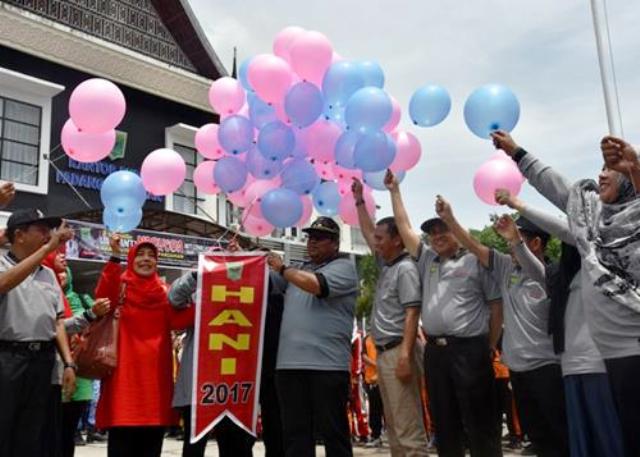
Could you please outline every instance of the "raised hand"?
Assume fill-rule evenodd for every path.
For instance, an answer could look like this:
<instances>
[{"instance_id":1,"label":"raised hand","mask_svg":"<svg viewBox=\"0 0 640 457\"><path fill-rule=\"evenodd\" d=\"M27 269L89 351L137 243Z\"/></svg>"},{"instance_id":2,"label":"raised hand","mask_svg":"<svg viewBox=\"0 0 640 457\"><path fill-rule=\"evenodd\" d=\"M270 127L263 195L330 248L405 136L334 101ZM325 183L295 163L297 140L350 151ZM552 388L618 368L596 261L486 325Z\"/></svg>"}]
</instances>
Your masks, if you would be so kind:
<instances>
[{"instance_id":1,"label":"raised hand","mask_svg":"<svg viewBox=\"0 0 640 457\"><path fill-rule=\"evenodd\" d=\"M497 189L495 192L495 200L498 204L502 205L507 206L520 212L524 207L524 203L517 197L512 195L509 190L505 189Z\"/></svg>"},{"instance_id":2,"label":"raised hand","mask_svg":"<svg viewBox=\"0 0 640 457\"><path fill-rule=\"evenodd\" d=\"M271 269L276 272L280 272L280 271L284 264L284 262L281 256L275 253L272 252L267 255L267 261Z\"/></svg>"},{"instance_id":3,"label":"raised hand","mask_svg":"<svg viewBox=\"0 0 640 457\"><path fill-rule=\"evenodd\" d=\"M363 187L362 183L359 179L354 177L353 180L352 184L351 189L354 199L356 203L361 200L363 200Z\"/></svg>"},{"instance_id":4,"label":"raised hand","mask_svg":"<svg viewBox=\"0 0 640 457\"><path fill-rule=\"evenodd\" d=\"M519 231L512 217L508 215L502 215L494 224L494 228L498 234L510 243L515 243L521 239Z\"/></svg>"},{"instance_id":5,"label":"raised hand","mask_svg":"<svg viewBox=\"0 0 640 457\"><path fill-rule=\"evenodd\" d=\"M60 245L73 238L74 234L73 229L67 227L66 223L67 222L63 220L61 224L58 228L52 230L49 240L46 244L47 251L50 252L57 250Z\"/></svg>"},{"instance_id":6,"label":"raised hand","mask_svg":"<svg viewBox=\"0 0 640 457\"><path fill-rule=\"evenodd\" d=\"M121 250L121 242L122 238L120 234L116 232L115 232L113 233L112 233L109 239L109 244L113 255L116 256L120 255L122 251Z\"/></svg>"},{"instance_id":7,"label":"raised hand","mask_svg":"<svg viewBox=\"0 0 640 457\"><path fill-rule=\"evenodd\" d=\"M15 185L11 182L5 182L0 185L0 208L4 208L12 201L15 196Z\"/></svg>"},{"instance_id":8,"label":"raised hand","mask_svg":"<svg viewBox=\"0 0 640 457\"><path fill-rule=\"evenodd\" d=\"M388 169L385 175L384 182L385 187L391 192L399 190L399 183L394 173L389 169Z\"/></svg>"},{"instance_id":9,"label":"raised hand","mask_svg":"<svg viewBox=\"0 0 640 457\"><path fill-rule=\"evenodd\" d=\"M507 155L512 156L516 153L515 152L519 147L513 139L510 134L502 130L498 130L490 134L491 135L495 148L498 149L503 150Z\"/></svg>"},{"instance_id":10,"label":"raised hand","mask_svg":"<svg viewBox=\"0 0 640 457\"><path fill-rule=\"evenodd\" d=\"M625 175L628 175L632 169L640 167L640 165L636 151L629 143L619 138L612 136L605 136L601 141L601 148L605 164L607 168L617 171Z\"/></svg>"},{"instance_id":11,"label":"raised hand","mask_svg":"<svg viewBox=\"0 0 640 457\"><path fill-rule=\"evenodd\" d=\"M451 206L441 195L437 195L435 205L435 210L438 216L445 222L453 220L453 212Z\"/></svg>"}]
</instances>

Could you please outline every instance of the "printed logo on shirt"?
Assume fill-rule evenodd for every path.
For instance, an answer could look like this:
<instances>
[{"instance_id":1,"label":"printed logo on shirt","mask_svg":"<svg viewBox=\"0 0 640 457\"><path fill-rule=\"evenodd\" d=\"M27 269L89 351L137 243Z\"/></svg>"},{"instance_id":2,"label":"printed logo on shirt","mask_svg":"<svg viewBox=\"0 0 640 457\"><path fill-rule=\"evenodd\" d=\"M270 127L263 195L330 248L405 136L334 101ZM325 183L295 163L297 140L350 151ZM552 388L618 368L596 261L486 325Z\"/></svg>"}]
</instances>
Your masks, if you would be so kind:
<instances>
[{"instance_id":1,"label":"printed logo on shirt","mask_svg":"<svg viewBox=\"0 0 640 457\"><path fill-rule=\"evenodd\" d=\"M542 286L537 283L531 283L527 285L526 292L529 298L538 301L543 300L547 296L545 291Z\"/></svg>"}]
</instances>

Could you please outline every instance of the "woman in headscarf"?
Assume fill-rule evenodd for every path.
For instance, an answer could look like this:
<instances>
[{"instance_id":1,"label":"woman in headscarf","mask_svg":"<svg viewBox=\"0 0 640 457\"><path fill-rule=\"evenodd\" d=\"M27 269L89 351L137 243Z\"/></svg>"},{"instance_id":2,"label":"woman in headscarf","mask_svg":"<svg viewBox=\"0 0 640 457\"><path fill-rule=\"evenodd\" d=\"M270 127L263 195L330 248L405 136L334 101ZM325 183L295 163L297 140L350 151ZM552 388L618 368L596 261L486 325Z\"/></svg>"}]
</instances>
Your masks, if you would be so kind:
<instances>
[{"instance_id":1,"label":"woman in headscarf","mask_svg":"<svg viewBox=\"0 0 640 457\"><path fill-rule=\"evenodd\" d=\"M169 305L166 285L157 273L158 249L152 242L143 241L129 249L126 268L123 273L120 264L120 235L114 234L109 241L113 255L105 266L96 289L95 297L108 297L119 315L118 354L117 367L111 375L102 380L101 393L97 411L96 426L100 429L108 429L108 457L160 457L165 428L176 423L177 417L171 407L171 399L173 384L171 330L184 328L192 324L194 316L191 310L177 311Z\"/></svg>"},{"instance_id":2,"label":"woman in headscarf","mask_svg":"<svg viewBox=\"0 0 640 457\"><path fill-rule=\"evenodd\" d=\"M510 155L531 185L568 216L569 227L581 259L580 277L586 317L594 341L604 360L622 429L625 456L640 456L640 436L637 432L637 425L640 421L640 390L636 388L640 373L640 201L636 186L640 184L640 161L634 148L623 140L609 136L604 137L601 142L604 164L596 182L592 180L581 180L574 184L516 144L508 133L499 131L492 134L495 146Z\"/></svg>"}]
</instances>

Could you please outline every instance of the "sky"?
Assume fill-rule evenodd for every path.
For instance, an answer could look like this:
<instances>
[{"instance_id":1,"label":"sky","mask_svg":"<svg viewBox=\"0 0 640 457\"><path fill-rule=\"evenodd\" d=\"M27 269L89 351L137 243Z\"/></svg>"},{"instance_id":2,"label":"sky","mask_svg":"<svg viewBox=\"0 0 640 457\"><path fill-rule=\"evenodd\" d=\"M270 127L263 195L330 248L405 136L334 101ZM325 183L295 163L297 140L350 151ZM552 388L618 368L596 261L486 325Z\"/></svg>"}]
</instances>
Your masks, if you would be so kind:
<instances>
[{"instance_id":1,"label":"sky","mask_svg":"<svg viewBox=\"0 0 640 457\"><path fill-rule=\"evenodd\" d=\"M284 27L294 25L324 33L331 41L335 51L346 59L378 61L385 73L385 90L399 101L404 111L400 127L416 135L422 146L421 162L408 173L401 186L405 204L416 230L422 220L434 216L434 197L439 193L450 201L460 222L469 227L480 228L489 223L489 214L505 210L484 204L475 195L472 185L474 172L494 151L491 142L474 136L466 127L462 114L465 100L474 89L488 83L504 84L512 89L520 101L522 115L512 134L519 144L573 180L596 177L602 163L598 141L608 132L590 4L588 0L480 0L457 2L429 0L363 1L326 0L322 1L189 0L212 46L226 67L230 69L235 45L239 61L256 54L271 52L274 36ZM640 1L608 0L607 5L612 48L625 138L633 144L640 144L640 36L638 29ZM426 129L414 126L408 118L408 105L413 91L426 84L439 84L448 90L452 99L451 113L440 125ZM525 183L520 196L527 203L560 214ZM391 215L389 195L377 191L378 217Z\"/></svg>"}]
</instances>

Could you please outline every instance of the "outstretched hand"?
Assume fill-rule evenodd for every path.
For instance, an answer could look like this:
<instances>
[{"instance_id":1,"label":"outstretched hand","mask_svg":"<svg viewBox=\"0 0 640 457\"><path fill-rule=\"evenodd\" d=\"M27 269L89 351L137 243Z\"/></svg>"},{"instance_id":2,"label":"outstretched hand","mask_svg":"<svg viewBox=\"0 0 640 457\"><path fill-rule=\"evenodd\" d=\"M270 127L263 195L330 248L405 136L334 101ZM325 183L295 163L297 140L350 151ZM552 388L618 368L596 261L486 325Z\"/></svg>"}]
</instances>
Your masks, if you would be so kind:
<instances>
[{"instance_id":1,"label":"outstretched hand","mask_svg":"<svg viewBox=\"0 0 640 457\"><path fill-rule=\"evenodd\" d=\"M12 201L15 196L15 185L11 182L5 182L0 185L0 208L4 208L6 206Z\"/></svg>"},{"instance_id":2,"label":"outstretched hand","mask_svg":"<svg viewBox=\"0 0 640 457\"><path fill-rule=\"evenodd\" d=\"M498 130L490 134L496 149L503 150L507 155L512 156L516 153L515 152L519 147L508 132L502 130Z\"/></svg>"},{"instance_id":3,"label":"outstretched hand","mask_svg":"<svg viewBox=\"0 0 640 457\"><path fill-rule=\"evenodd\" d=\"M352 177L353 183L352 181L351 189L354 199L356 203L359 201L363 200L363 187L362 183L359 179L354 177L353 179Z\"/></svg>"},{"instance_id":4,"label":"outstretched hand","mask_svg":"<svg viewBox=\"0 0 640 457\"><path fill-rule=\"evenodd\" d=\"M117 256L121 254L121 242L122 238L120 234L116 232L115 232L113 233L112 233L109 239L109 243L113 256Z\"/></svg>"},{"instance_id":5,"label":"outstretched hand","mask_svg":"<svg viewBox=\"0 0 640 457\"><path fill-rule=\"evenodd\" d=\"M511 192L507 189L496 189L495 194L495 200L498 204L503 205L515 210L520 211L524 208L524 203L517 197L511 194Z\"/></svg>"},{"instance_id":6,"label":"outstretched hand","mask_svg":"<svg viewBox=\"0 0 640 457\"><path fill-rule=\"evenodd\" d=\"M66 225L66 221L63 220L60 226L52 230L51 231L50 238L46 245L47 252L52 252L57 250L60 245L73 238L74 234L73 230Z\"/></svg>"},{"instance_id":7,"label":"outstretched hand","mask_svg":"<svg viewBox=\"0 0 640 457\"><path fill-rule=\"evenodd\" d=\"M606 167L612 170L617 171L625 175L629 174L633 168L638 168L640 165L636 151L629 143L619 138L612 136L605 136L601 141L601 149Z\"/></svg>"},{"instance_id":8,"label":"outstretched hand","mask_svg":"<svg viewBox=\"0 0 640 457\"><path fill-rule=\"evenodd\" d=\"M515 222L511 216L507 215L502 215L494 224L494 228L499 235L505 239L508 243L514 243L521 239L520 234Z\"/></svg>"},{"instance_id":9,"label":"outstretched hand","mask_svg":"<svg viewBox=\"0 0 640 457\"><path fill-rule=\"evenodd\" d=\"M437 195L435 205L435 210L437 214L443 221L447 222L453 220L453 211L451 206L441 195Z\"/></svg>"},{"instance_id":10,"label":"outstretched hand","mask_svg":"<svg viewBox=\"0 0 640 457\"><path fill-rule=\"evenodd\" d=\"M399 189L399 182L397 178L393 172L389 169L388 169L385 175L384 182L385 187L390 191L392 192L400 190Z\"/></svg>"}]
</instances>

